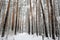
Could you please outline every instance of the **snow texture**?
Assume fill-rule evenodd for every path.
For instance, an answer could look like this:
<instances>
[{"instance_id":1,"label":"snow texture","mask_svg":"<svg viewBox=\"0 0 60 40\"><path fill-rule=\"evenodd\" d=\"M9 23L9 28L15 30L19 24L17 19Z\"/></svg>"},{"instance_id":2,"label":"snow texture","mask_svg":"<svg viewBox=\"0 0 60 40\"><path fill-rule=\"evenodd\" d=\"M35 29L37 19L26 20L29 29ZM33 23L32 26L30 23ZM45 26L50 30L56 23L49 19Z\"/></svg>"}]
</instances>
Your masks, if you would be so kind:
<instances>
[{"instance_id":1,"label":"snow texture","mask_svg":"<svg viewBox=\"0 0 60 40\"><path fill-rule=\"evenodd\" d=\"M6 36L2 38L1 36L0 39L1 40L42 40L42 36L37 36L36 34L32 35L30 33L30 35L27 33L17 33L17 35L8 35L6 38ZM49 38L44 37L44 40L51 40L53 39Z\"/></svg>"}]
</instances>

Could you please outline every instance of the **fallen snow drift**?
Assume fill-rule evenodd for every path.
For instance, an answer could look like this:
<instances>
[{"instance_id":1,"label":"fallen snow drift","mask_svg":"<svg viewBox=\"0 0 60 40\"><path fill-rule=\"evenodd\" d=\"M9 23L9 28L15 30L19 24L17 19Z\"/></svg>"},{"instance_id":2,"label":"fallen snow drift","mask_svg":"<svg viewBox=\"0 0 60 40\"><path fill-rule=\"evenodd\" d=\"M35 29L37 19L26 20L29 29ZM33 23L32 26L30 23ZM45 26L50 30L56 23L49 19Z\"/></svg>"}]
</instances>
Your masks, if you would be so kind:
<instances>
[{"instance_id":1,"label":"fallen snow drift","mask_svg":"<svg viewBox=\"0 0 60 40\"><path fill-rule=\"evenodd\" d=\"M19 33L16 35L8 35L8 37L6 37L6 36L2 38L0 36L0 40L42 40L42 36L37 36L36 34L32 35L30 35L27 33ZM51 40L53 39L49 38L44 37L44 40Z\"/></svg>"}]
</instances>

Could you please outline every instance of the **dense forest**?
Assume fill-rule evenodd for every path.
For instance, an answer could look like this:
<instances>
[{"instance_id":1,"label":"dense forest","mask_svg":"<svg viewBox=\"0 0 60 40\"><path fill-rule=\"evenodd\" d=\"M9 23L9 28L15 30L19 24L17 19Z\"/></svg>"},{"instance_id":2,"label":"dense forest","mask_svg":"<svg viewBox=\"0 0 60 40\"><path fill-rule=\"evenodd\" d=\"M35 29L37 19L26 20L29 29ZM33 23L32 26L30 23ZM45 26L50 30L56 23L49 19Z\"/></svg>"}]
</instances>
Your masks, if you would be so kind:
<instances>
[{"instance_id":1,"label":"dense forest","mask_svg":"<svg viewBox=\"0 0 60 40\"><path fill-rule=\"evenodd\" d=\"M1 37L5 37L3 36L11 34L12 36L12 34L15 35L18 33L22 33L27 32L25 33L32 34L32 36L35 32L37 36L40 35L42 35L42 38L44 38L44 36L49 38L50 37L55 40L57 36L58 38L58 40L60 40L60 0L22 0L24 1L20 0L0 0L0 33Z\"/></svg>"}]
</instances>

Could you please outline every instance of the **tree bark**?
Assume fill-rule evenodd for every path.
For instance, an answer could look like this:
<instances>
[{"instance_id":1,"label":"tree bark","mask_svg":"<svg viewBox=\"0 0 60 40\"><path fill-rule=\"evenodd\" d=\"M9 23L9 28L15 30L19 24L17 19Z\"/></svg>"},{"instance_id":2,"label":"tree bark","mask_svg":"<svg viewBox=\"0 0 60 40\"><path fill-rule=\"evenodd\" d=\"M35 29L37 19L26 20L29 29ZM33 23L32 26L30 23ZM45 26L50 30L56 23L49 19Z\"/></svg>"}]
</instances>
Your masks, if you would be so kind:
<instances>
[{"instance_id":1,"label":"tree bark","mask_svg":"<svg viewBox=\"0 0 60 40\"><path fill-rule=\"evenodd\" d=\"M52 38L55 39L54 30L54 20L53 15L54 17L53 10L52 0L50 0L51 12L51 18L52 30Z\"/></svg>"},{"instance_id":2,"label":"tree bark","mask_svg":"<svg viewBox=\"0 0 60 40\"><path fill-rule=\"evenodd\" d=\"M45 34L47 38L48 36L48 35L46 23L45 15L42 4L41 0L40 0L41 10L42 8L43 20L44 24Z\"/></svg>"},{"instance_id":3,"label":"tree bark","mask_svg":"<svg viewBox=\"0 0 60 40\"><path fill-rule=\"evenodd\" d=\"M5 33L6 24L7 22L8 16L10 5L10 0L9 0L7 10L5 20L3 25L2 36L0 37L4 37Z\"/></svg>"}]
</instances>

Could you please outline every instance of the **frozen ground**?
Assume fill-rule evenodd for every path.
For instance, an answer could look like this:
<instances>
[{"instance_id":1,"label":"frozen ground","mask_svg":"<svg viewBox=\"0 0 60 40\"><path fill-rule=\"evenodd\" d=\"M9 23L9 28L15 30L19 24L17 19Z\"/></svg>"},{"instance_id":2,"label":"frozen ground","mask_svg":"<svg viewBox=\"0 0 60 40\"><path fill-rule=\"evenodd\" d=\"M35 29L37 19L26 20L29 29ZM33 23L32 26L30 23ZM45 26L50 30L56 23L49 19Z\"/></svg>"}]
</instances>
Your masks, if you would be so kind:
<instances>
[{"instance_id":1,"label":"frozen ground","mask_svg":"<svg viewBox=\"0 0 60 40\"><path fill-rule=\"evenodd\" d=\"M0 40L42 40L42 36L36 36L36 34L32 35L30 35L26 33L19 33L16 35L8 35L8 37L6 37L6 36L2 38L0 36ZM44 40L53 40L51 38L47 39L49 38L44 37Z\"/></svg>"}]
</instances>

